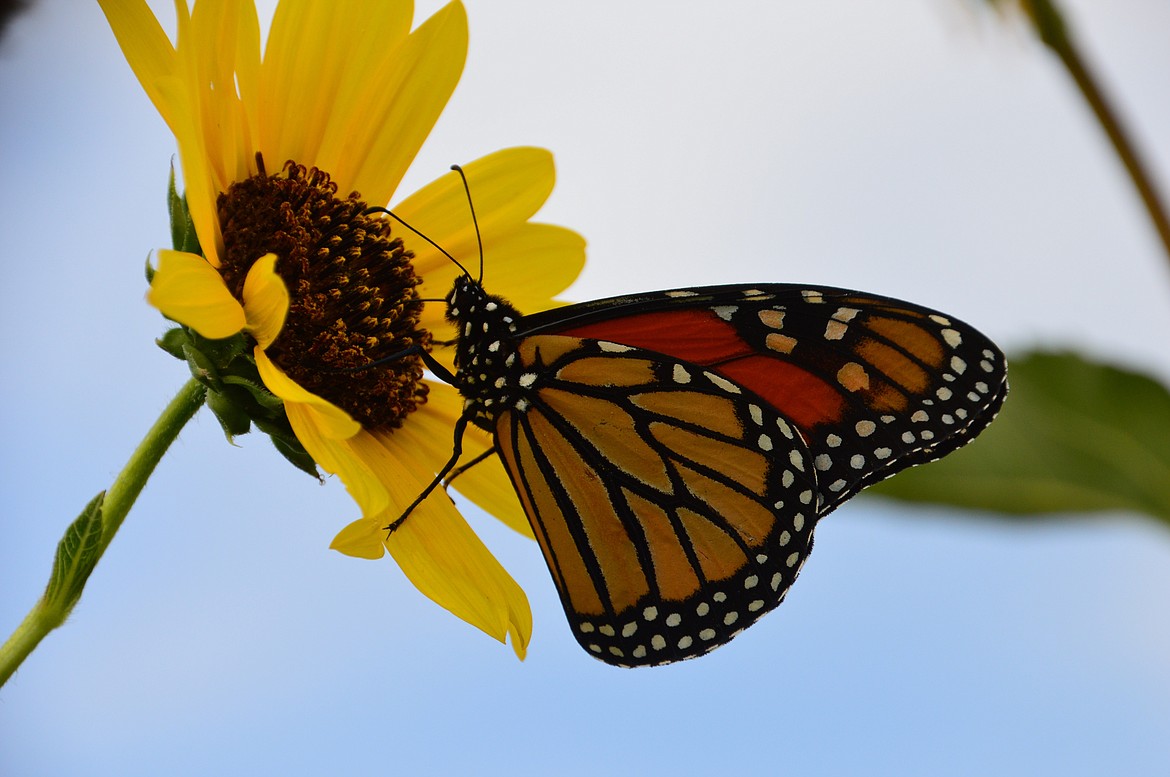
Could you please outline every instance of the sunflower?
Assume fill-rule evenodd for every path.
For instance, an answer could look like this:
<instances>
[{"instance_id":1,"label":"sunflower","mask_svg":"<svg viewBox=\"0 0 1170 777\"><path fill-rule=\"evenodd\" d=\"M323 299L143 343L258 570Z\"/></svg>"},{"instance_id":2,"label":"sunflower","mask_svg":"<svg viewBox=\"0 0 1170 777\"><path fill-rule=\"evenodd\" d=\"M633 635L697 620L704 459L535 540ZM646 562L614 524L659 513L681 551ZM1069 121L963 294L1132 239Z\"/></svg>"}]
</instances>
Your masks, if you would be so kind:
<instances>
[{"instance_id":1,"label":"sunflower","mask_svg":"<svg viewBox=\"0 0 1170 777\"><path fill-rule=\"evenodd\" d=\"M147 299L167 317L211 341L244 336L245 356L267 392L280 399L294 437L317 465L340 478L362 513L336 536L331 547L354 557L380 558L387 550L420 591L459 617L525 655L532 619L524 593L477 537L440 488L388 537L385 528L421 493L450 455L452 430L463 402L452 387L426 380L420 360L413 356L362 367L421 345L450 367L453 332L440 305L422 301L443 297L460 270L428 242L368 207L387 204L459 80L467 50L467 21L461 3L453 1L413 31L410 0L378 0L362 3L280 2L261 56L259 23L253 0L202 0L190 11L179 1L177 43L173 45L143 0L99 0L132 70L177 139L189 216L199 251L160 250ZM465 165L492 278L524 310L548 308L584 266L584 240L570 230L529 221L550 194L555 178L551 155L538 148L506 149ZM455 256L478 260L477 240L461 181L451 172L395 205L393 212ZM519 531L531 535L498 461L491 459L467 470L455 483L462 494ZM464 443L465 461L490 449L488 435L469 427Z\"/></svg>"}]
</instances>

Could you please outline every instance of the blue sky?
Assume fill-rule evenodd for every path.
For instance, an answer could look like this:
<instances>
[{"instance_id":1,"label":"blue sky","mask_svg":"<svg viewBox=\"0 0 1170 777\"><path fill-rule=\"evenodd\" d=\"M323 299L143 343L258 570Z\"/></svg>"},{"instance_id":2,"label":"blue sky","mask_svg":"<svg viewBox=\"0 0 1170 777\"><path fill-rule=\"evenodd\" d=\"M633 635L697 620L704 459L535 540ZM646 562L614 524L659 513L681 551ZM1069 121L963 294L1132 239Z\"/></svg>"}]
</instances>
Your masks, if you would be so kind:
<instances>
[{"instance_id":1,"label":"blue sky","mask_svg":"<svg viewBox=\"0 0 1170 777\"><path fill-rule=\"evenodd\" d=\"M708 774L714 772L925 775L1163 773L1170 765L1170 534L1128 514L1056 519L1025 527L986 516L859 498L818 526L816 550L784 605L732 644L700 660L656 670L619 671L587 658L570 636L538 548L469 508L469 518L529 594L537 626L527 662L422 599L389 561L363 563L327 550L329 539L357 513L338 482L320 486L286 465L261 437L228 446L206 413L183 432L106 554L69 623L47 639L0 694L0 772L13 775L296 774ZM997 26L959 0L799 1L711 4L467 0L472 44L464 80L401 190L408 193L448 169L506 145L541 144L557 154L558 187L540 219L577 228L589 241L589 265L568 296L578 300L661 287L744 281L801 281L859 288L918 301L973 322L1010 350L1036 343L1072 346L1170 379L1170 270L1120 169L1063 73L1024 33ZM42 0L10 30L0 49L3 262L0 357L0 630L9 633L43 589L56 540L77 511L110 480L186 375L152 343L163 322L142 300L147 252L168 242L163 193L174 142L133 79L96 4ZM1068 15L1163 181L1170 180L1170 7L1154 0L1075 0Z\"/></svg>"}]
</instances>

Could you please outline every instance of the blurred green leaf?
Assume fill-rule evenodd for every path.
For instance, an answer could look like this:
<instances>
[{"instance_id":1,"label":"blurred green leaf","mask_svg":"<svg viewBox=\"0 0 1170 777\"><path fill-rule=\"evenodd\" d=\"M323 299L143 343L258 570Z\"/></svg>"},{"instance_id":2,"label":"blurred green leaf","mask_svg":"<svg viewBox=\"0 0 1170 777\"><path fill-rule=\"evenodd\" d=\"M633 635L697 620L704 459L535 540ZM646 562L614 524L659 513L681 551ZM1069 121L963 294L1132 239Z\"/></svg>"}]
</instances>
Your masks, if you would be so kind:
<instances>
[{"instance_id":1,"label":"blurred green leaf","mask_svg":"<svg viewBox=\"0 0 1170 777\"><path fill-rule=\"evenodd\" d=\"M1011 390L1001 414L975 442L938 462L910 470L872 488L872 493L909 501L931 502L1017 515L1124 510L1140 512L1170 523L1170 391L1149 376L1088 361L1073 353L1033 352L1010 360L1009 372Z\"/></svg>"}]
</instances>

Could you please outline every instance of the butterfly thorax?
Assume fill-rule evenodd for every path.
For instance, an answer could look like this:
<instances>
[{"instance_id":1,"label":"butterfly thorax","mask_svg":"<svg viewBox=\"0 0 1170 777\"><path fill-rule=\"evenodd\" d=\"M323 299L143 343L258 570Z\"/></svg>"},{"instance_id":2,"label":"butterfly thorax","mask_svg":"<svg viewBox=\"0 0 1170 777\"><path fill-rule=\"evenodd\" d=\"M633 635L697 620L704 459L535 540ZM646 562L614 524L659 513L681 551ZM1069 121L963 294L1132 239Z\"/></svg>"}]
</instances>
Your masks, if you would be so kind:
<instances>
[{"instance_id":1,"label":"butterfly thorax","mask_svg":"<svg viewBox=\"0 0 1170 777\"><path fill-rule=\"evenodd\" d=\"M527 393L522 380L523 371L516 350L516 323L522 315L502 297L487 294L479 283L465 276L460 276L447 297L447 318L458 330L455 358L455 385L465 399L464 410L477 426L492 431L497 417L507 409L523 409L526 405L523 394Z\"/></svg>"}]
</instances>

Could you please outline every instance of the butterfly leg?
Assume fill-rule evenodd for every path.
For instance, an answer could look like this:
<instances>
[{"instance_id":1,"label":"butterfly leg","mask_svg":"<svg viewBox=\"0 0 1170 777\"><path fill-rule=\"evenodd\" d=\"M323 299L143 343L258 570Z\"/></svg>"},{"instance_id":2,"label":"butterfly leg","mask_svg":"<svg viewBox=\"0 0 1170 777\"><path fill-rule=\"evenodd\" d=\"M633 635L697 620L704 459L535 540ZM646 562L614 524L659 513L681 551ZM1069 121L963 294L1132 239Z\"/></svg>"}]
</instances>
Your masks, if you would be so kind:
<instances>
[{"instance_id":1,"label":"butterfly leg","mask_svg":"<svg viewBox=\"0 0 1170 777\"><path fill-rule=\"evenodd\" d=\"M396 362L404 358L415 356L419 357L430 371L442 381L452 385L456 385L456 378L453 373L440 363L427 351L422 346L414 345L398 352L363 365L334 370L334 372L348 373L365 371ZM441 342L437 345L446 345L446 342Z\"/></svg>"},{"instance_id":2,"label":"butterfly leg","mask_svg":"<svg viewBox=\"0 0 1170 777\"><path fill-rule=\"evenodd\" d=\"M494 444L494 445L483 452L464 465L456 467L450 471L443 484L445 488L451 485L454 479L472 467L483 462L498 452Z\"/></svg>"},{"instance_id":3,"label":"butterfly leg","mask_svg":"<svg viewBox=\"0 0 1170 777\"><path fill-rule=\"evenodd\" d=\"M409 516L438 486L442 484L447 475L454 469L462 453L462 438L469 420L468 416L462 415L456 422L454 428L454 437L451 457L443 466L430 483L406 509L400 516L384 528L388 536L398 529Z\"/></svg>"}]
</instances>

